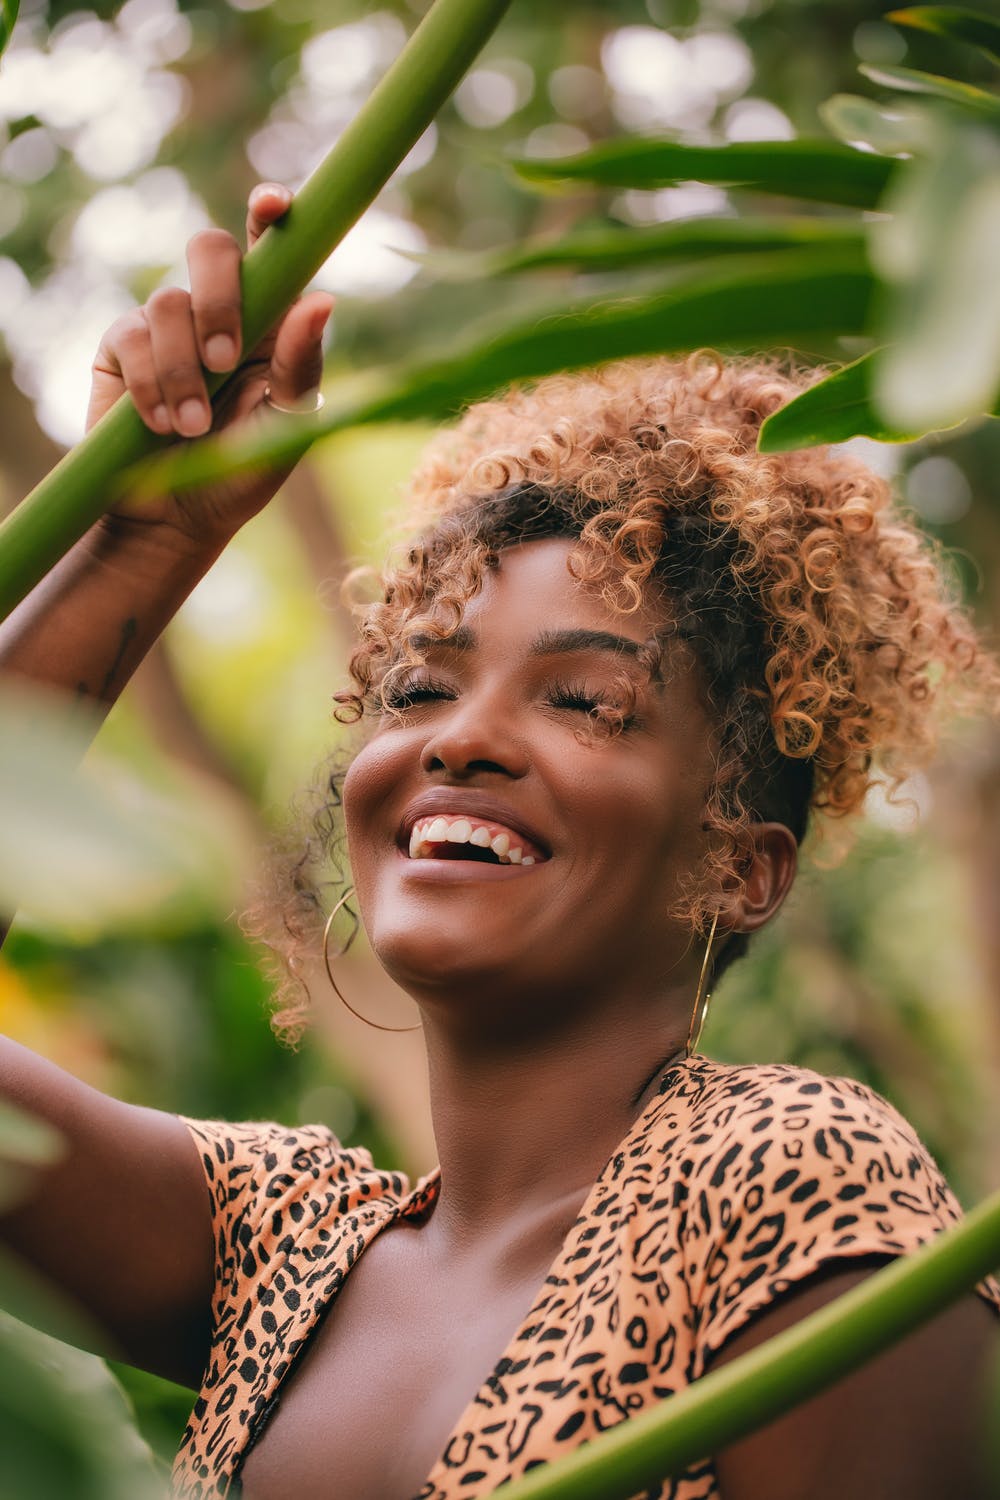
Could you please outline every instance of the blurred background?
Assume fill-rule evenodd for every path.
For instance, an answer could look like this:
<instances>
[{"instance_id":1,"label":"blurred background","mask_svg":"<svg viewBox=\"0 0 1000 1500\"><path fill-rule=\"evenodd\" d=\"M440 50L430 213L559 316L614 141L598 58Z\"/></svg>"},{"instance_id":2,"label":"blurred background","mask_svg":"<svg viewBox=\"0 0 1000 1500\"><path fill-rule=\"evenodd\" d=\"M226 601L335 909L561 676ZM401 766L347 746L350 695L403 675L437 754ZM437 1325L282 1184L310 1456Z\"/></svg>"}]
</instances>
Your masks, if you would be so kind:
<instances>
[{"instance_id":1,"label":"blurred background","mask_svg":"<svg viewBox=\"0 0 1000 1500\"><path fill-rule=\"evenodd\" d=\"M426 430L400 426L344 433L317 447L267 513L249 526L191 598L101 734L105 753L158 782L179 807L216 810L248 851L236 879L202 883L183 908L154 906L124 922L79 924L25 911L0 958L0 1028L99 1087L135 1101L197 1115L327 1122L346 1141L369 1144L380 1164L419 1173L434 1164L419 1041L367 1030L314 978L315 1026L298 1051L278 1044L269 1028L269 985L238 924L272 835L287 828L316 769L343 744L330 697L343 682L351 629L338 589L352 565L379 560ZM214 221L240 234L247 191L260 178L297 185L328 149L426 8L423 4L303 0L132 0L80 10L69 0L26 0L0 78L0 513L14 505L82 432L90 360L106 324L165 280L184 280L183 246L195 229ZM947 43L900 34L868 0L616 0L547 7L516 4L458 93L316 279L339 296L328 364L333 375L434 347L490 312L528 313L566 271L500 283L437 285L405 251L498 249L586 219L638 225L731 211L725 189L695 184L649 191L588 188L551 197L525 191L502 167L505 153L545 157L580 150L618 132L671 132L697 143L819 135L818 104L839 90L867 92L857 65L926 64ZM902 805L872 797L858 844L845 863L829 869L829 846L815 848L786 912L718 988L702 1047L721 1059L794 1062L869 1082L909 1116L967 1203L1000 1182L1000 918L996 828L1000 825L1000 745L989 730L959 733L934 774L913 784ZM989 638L997 639L1000 428L994 421L901 447L861 444L872 465L895 476L906 503L946 548ZM169 1458L189 1409L189 1393L120 1369L153 1447ZM411 1019L359 945L342 967L351 1002L389 1024Z\"/></svg>"}]
</instances>

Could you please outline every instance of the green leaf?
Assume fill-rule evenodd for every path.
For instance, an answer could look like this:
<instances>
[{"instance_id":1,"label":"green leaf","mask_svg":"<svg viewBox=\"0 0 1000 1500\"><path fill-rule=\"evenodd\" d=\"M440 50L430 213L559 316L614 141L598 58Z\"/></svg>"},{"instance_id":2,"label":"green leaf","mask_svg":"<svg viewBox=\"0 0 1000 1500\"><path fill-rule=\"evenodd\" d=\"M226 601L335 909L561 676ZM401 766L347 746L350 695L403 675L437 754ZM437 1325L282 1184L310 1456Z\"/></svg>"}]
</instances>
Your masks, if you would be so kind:
<instances>
[{"instance_id":1,"label":"green leaf","mask_svg":"<svg viewBox=\"0 0 1000 1500\"><path fill-rule=\"evenodd\" d=\"M993 120L1000 119L1000 98L975 86L946 77L904 67L874 66L862 64L858 70L872 82L901 92L937 98Z\"/></svg>"},{"instance_id":2,"label":"green leaf","mask_svg":"<svg viewBox=\"0 0 1000 1500\"><path fill-rule=\"evenodd\" d=\"M776 253L671 280L667 288L627 299L566 303L549 315L513 328L501 324L495 332L446 357L372 375L364 392L338 400L334 392L322 419L279 419L246 434L205 441L167 455L135 473L134 483L153 492L165 485L192 486L262 462L296 457L322 436L356 425L393 420L446 417L470 402L513 382L628 357L690 351L707 346L745 350L827 343L838 335L865 331L874 284L862 255L848 246L838 251Z\"/></svg>"},{"instance_id":3,"label":"green leaf","mask_svg":"<svg viewBox=\"0 0 1000 1500\"><path fill-rule=\"evenodd\" d=\"M994 132L952 116L941 118L935 151L906 164L887 200L887 217L871 225L870 247L873 264L886 286L879 323L886 350L877 363L875 401L888 425L904 430L932 430L990 410L1000 383L1000 280L995 269L1000 261L1000 144Z\"/></svg>"},{"instance_id":4,"label":"green leaf","mask_svg":"<svg viewBox=\"0 0 1000 1500\"><path fill-rule=\"evenodd\" d=\"M969 44L979 49L994 61L1000 62L1000 23L995 18L965 8L948 6L916 6L889 12L882 18L904 27L910 27Z\"/></svg>"},{"instance_id":5,"label":"green leaf","mask_svg":"<svg viewBox=\"0 0 1000 1500\"><path fill-rule=\"evenodd\" d=\"M644 189L659 188L691 180L867 209L875 208L893 173L896 162L834 142L809 140L738 142L722 146L700 146L653 138L622 137L578 155L554 159L517 159L510 164L522 180L539 185L575 182Z\"/></svg>"},{"instance_id":6,"label":"green leaf","mask_svg":"<svg viewBox=\"0 0 1000 1500\"><path fill-rule=\"evenodd\" d=\"M95 719L78 702L63 703L6 682L0 689L0 911L23 909L36 919L83 936L123 925L168 931L210 911L228 911L238 894L249 854L246 833L227 808L188 785L184 799L108 759L93 755L84 769L79 768L95 732Z\"/></svg>"},{"instance_id":7,"label":"green leaf","mask_svg":"<svg viewBox=\"0 0 1000 1500\"><path fill-rule=\"evenodd\" d=\"M819 106L819 113L830 132L847 144L865 142L874 150L885 155L913 154L925 148L934 125L924 110L910 104L897 109L889 109L861 96L849 94L836 94Z\"/></svg>"},{"instance_id":8,"label":"green leaf","mask_svg":"<svg viewBox=\"0 0 1000 1500\"><path fill-rule=\"evenodd\" d=\"M298 296L415 144L501 20L511 0L435 0L400 54L316 170L299 191L286 217L264 234L243 260L243 347L252 348ZM54 564L115 501L118 477L128 466L166 446L141 421L129 397L123 396L69 455L0 524L0 621L4 618ZM208 377L209 390L216 393L226 377Z\"/></svg>"},{"instance_id":9,"label":"green leaf","mask_svg":"<svg viewBox=\"0 0 1000 1500\"><path fill-rule=\"evenodd\" d=\"M19 0L0 0L0 54L1 56L9 41L17 19L19 8Z\"/></svg>"},{"instance_id":10,"label":"green leaf","mask_svg":"<svg viewBox=\"0 0 1000 1500\"><path fill-rule=\"evenodd\" d=\"M157 1472L150 1451L136 1430L126 1398L102 1361L0 1314L0 1492L6 1500L148 1500L166 1500L167 1487Z\"/></svg>"},{"instance_id":11,"label":"green leaf","mask_svg":"<svg viewBox=\"0 0 1000 1500\"><path fill-rule=\"evenodd\" d=\"M789 249L844 245L862 246L864 233L854 221L814 217L700 217L634 228L606 225L576 229L557 239L496 251L407 253L422 266L444 281L470 281L540 269L572 269L603 272L663 261L701 261L709 257Z\"/></svg>"},{"instance_id":12,"label":"green leaf","mask_svg":"<svg viewBox=\"0 0 1000 1500\"><path fill-rule=\"evenodd\" d=\"M973 1209L963 1222L936 1236L932 1242L878 1270L852 1290L729 1365L711 1372L647 1411L621 1423L561 1459L534 1469L504 1489L505 1500L620 1500L663 1485L664 1480L762 1426L855 1369L954 1302L1000 1263L1000 1192Z\"/></svg>"},{"instance_id":13,"label":"green leaf","mask_svg":"<svg viewBox=\"0 0 1000 1500\"><path fill-rule=\"evenodd\" d=\"M834 372L779 409L762 423L757 450L763 453L778 453L822 444L843 442L859 435L883 442L900 443L910 441L924 434L915 431L904 432L887 424L873 405L873 388L877 350Z\"/></svg>"}]
</instances>

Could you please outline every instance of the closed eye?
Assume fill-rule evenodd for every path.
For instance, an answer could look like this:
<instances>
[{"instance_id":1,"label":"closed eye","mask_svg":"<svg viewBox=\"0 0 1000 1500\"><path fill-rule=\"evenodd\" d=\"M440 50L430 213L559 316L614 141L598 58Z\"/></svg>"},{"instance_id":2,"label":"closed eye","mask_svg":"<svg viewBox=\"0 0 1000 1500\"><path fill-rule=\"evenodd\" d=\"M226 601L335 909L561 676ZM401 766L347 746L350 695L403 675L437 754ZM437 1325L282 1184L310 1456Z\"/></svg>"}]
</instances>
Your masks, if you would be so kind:
<instances>
[{"instance_id":1,"label":"closed eye","mask_svg":"<svg viewBox=\"0 0 1000 1500\"><path fill-rule=\"evenodd\" d=\"M588 690L585 685L573 685L562 682L556 682L551 687L548 701L554 707L581 711L587 713L592 713L601 707L602 697Z\"/></svg>"},{"instance_id":2,"label":"closed eye","mask_svg":"<svg viewBox=\"0 0 1000 1500\"><path fill-rule=\"evenodd\" d=\"M614 724L620 732L636 727L638 721L634 713L625 707L630 695L622 691L615 692L606 688L592 689L585 683L575 684L559 680L552 684L549 690L548 701L553 708L585 714L594 721L603 721L609 726Z\"/></svg>"},{"instance_id":3,"label":"closed eye","mask_svg":"<svg viewBox=\"0 0 1000 1500\"><path fill-rule=\"evenodd\" d=\"M454 688L446 683L428 676L409 676L393 682L383 689L382 700L384 707L391 712L402 712L430 702L446 699L453 699L456 695Z\"/></svg>"}]
</instances>

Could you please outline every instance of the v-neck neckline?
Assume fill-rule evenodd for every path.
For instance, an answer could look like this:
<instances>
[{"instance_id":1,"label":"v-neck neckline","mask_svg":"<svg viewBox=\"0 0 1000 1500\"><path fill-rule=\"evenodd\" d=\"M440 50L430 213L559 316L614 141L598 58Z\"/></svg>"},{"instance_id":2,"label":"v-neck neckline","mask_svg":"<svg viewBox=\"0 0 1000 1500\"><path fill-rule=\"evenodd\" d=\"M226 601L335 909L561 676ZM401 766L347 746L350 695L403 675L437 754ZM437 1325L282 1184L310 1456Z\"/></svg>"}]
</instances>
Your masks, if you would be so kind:
<instances>
[{"instance_id":1,"label":"v-neck neckline","mask_svg":"<svg viewBox=\"0 0 1000 1500\"><path fill-rule=\"evenodd\" d=\"M676 1071L701 1058L701 1053L666 1063L656 1088L605 1161L586 1194L553 1259L514 1332L448 1432L437 1457L414 1500L431 1491L436 1494L442 1491L441 1476L447 1476L446 1456L452 1443L468 1428L474 1426L474 1413L490 1409L495 1386L511 1363L512 1356L536 1320L536 1308L560 1270L577 1249L577 1237L590 1216L593 1203L601 1196L609 1170L626 1151L635 1135L648 1124L672 1091ZM363 1244L349 1262L334 1293L318 1301L291 1365L269 1390L261 1416L272 1407L304 1361L326 1316L331 1312L350 1275L374 1241L388 1228L403 1219L421 1217L438 1201L442 1176L440 1167L435 1167L396 1203L372 1218L362 1229ZM238 1476L264 1427L258 1426L239 1455L226 1492L239 1495Z\"/></svg>"},{"instance_id":2,"label":"v-neck neckline","mask_svg":"<svg viewBox=\"0 0 1000 1500\"><path fill-rule=\"evenodd\" d=\"M552 1282L558 1280L563 1267L573 1256L578 1248L578 1236L590 1217L590 1210L603 1191L607 1174L641 1128L645 1128L666 1099L674 1081L671 1075L700 1055L696 1054L689 1058L674 1059L664 1067L658 1085L607 1158L583 1199L552 1261L515 1330L447 1434L439 1455L413 1500L417 1500L431 1488L435 1495L444 1488L439 1478L447 1473L446 1456L452 1444L467 1429L473 1427L475 1412L489 1411L496 1383L508 1367L528 1331L537 1321L537 1309ZM427 1187L433 1184L434 1192L431 1202L436 1202L440 1190L441 1168L434 1168L401 1203L397 1212L375 1231L372 1240L387 1226L409 1213L411 1204L426 1196Z\"/></svg>"}]
</instances>

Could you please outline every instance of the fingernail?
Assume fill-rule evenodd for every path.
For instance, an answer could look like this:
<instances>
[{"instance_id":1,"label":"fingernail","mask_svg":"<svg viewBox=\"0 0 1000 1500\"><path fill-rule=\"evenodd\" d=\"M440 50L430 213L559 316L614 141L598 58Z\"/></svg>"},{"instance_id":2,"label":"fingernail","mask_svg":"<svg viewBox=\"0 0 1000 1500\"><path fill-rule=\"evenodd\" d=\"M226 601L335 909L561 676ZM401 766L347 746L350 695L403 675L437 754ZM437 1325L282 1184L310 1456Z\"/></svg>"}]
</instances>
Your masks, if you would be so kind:
<instances>
[{"instance_id":1,"label":"fingernail","mask_svg":"<svg viewBox=\"0 0 1000 1500\"><path fill-rule=\"evenodd\" d=\"M164 433L170 430L170 419L168 410L165 404L160 403L154 408L151 418L152 424L155 428Z\"/></svg>"},{"instance_id":2,"label":"fingernail","mask_svg":"<svg viewBox=\"0 0 1000 1500\"><path fill-rule=\"evenodd\" d=\"M194 398L190 398L181 403L176 415L176 424L178 432L183 436L192 437L204 434L210 426L210 413L202 402Z\"/></svg>"},{"instance_id":3,"label":"fingernail","mask_svg":"<svg viewBox=\"0 0 1000 1500\"><path fill-rule=\"evenodd\" d=\"M215 334L208 338L205 345L205 362L212 371L221 371L231 368L235 360L236 354L236 347L232 338L225 334Z\"/></svg>"},{"instance_id":4,"label":"fingernail","mask_svg":"<svg viewBox=\"0 0 1000 1500\"><path fill-rule=\"evenodd\" d=\"M260 184L252 190L250 197L251 205L262 196L276 196L290 203L292 196L290 190L281 184L267 183Z\"/></svg>"}]
</instances>

